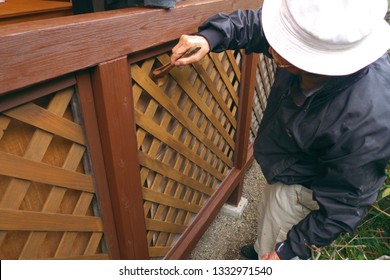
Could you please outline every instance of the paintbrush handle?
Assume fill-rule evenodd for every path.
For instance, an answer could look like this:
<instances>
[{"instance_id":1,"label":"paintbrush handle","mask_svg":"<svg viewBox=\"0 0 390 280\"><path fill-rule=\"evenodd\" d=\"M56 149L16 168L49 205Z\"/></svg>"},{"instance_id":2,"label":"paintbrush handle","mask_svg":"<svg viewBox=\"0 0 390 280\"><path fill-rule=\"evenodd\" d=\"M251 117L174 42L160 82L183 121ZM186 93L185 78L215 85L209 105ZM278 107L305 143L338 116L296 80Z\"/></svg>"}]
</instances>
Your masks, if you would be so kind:
<instances>
[{"instance_id":1,"label":"paintbrush handle","mask_svg":"<svg viewBox=\"0 0 390 280\"><path fill-rule=\"evenodd\" d=\"M159 78L163 76L168 73L171 69L175 67L175 65L170 62L160 67L155 69L152 73L155 78ZM191 48L180 57L181 58L189 57L190 56L194 54L200 50L200 47L195 47L197 48Z\"/></svg>"},{"instance_id":2,"label":"paintbrush handle","mask_svg":"<svg viewBox=\"0 0 390 280\"><path fill-rule=\"evenodd\" d=\"M155 78L159 78L163 76L168 73L171 69L175 67L175 65L170 63L167 63L160 67L155 69L152 73Z\"/></svg>"}]
</instances>

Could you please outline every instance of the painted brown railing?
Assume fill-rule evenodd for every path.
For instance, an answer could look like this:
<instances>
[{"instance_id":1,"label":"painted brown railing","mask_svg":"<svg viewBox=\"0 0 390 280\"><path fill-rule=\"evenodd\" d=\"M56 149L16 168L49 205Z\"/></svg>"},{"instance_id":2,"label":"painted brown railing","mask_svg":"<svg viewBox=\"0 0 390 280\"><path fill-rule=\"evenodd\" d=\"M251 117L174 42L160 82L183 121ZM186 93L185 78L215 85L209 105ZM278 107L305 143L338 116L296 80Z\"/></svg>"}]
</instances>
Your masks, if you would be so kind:
<instances>
[{"instance_id":1,"label":"painted brown railing","mask_svg":"<svg viewBox=\"0 0 390 280\"><path fill-rule=\"evenodd\" d=\"M145 179L140 172L142 166L154 167L140 152L137 134L139 113L135 112L134 88L142 77L136 77L131 66L154 58L170 50L181 35L195 33L198 25L208 17L216 13L258 7L262 1L252 0L243 1L227 0L189 0L179 2L172 10L135 8L12 24L0 30L0 145L3 137L12 127L8 124L15 120L68 139L75 145L84 145L88 152L87 161L83 166L83 172L91 177L94 184L94 193L99 211L86 210L81 215L75 207L72 214L57 212L65 207L63 203L51 208L45 204L36 208L34 214L22 200L18 205L7 200L8 192L15 196L14 188L1 193L0 214L8 218L0 223L0 258L81 258L144 259L159 257L167 259L183 259L189 254L225 202L237 204L241 196L243 177L253 158L249 136L251 128L253 94L260 90L256 78L262 66L272 79L272 68L269 64L260 66L258 55L243 55L239 65L240 77L236 117L237 123L233 137L232 166L224 171L223 177L206 202L193 207L195 213L188 224L178 226L144 218L144 198L143 187ZM32 240L41 240L39 244L44 244L44 237L37 236L34 231L39 230L39 226L12 223L19 218L26 221L30 218L39 219L44 230L66 232L66 224L55 226L56 220L79 224L78 228L72 228L68 230L92 233L83 241L86 245L77 245L78 253L65 250L65 245L71 238L62 236L61 243L52 238L52 246L58 246L56 253L36 252ZM35 103L41 106L53 94L69 89L74 90L78 107L72 110L72 121L79 122L83 133L77 136L69 128L77 130L79 126L53 116L44 105L37 109ZM11 177L15 181L28 180L65 187L82 193L74 194L76 201L91 190L81 189L61 177L57 183L54 174L74 176L75 181L80 175L49 167L50 179L37 175L36 169L19 173L11 168L0 172L5 178ZM150 248L147 232L167 227L170 234L180 232L179 237L170 246ZM9 162L44 171L44 164L22 159L17 155L10 156L0 148L0 155L5 167ZM18 235L7 238L7 231L31 231L28 238ZM8 243L19 239L26 243L14 248ZM28 193L28 186L22 194L34 203L34 196ZM106 244L94 250L91 244ZM194 71L203 71L198 64ZM4 137L2 142L11 141Z\"/></svg>"}]
</instances>

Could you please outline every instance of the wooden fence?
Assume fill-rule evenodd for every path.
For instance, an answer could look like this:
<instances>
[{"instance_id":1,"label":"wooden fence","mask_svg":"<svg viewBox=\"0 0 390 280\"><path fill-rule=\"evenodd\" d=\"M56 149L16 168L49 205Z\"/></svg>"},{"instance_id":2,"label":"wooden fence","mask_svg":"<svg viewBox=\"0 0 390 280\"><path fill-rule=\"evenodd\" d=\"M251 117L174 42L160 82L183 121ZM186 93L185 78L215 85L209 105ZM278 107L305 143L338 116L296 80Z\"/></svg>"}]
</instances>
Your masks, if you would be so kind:
<instances>
[{"instance_id":1,"label":"wooden fence","mask_svg":"<svg viewBox=\"0 0 390 280\"><path fill-rule=\"evenodd\" d=\"M262 116L273 77L274 66L270 60L260 55L246 55L238 51L212 53L199 63L171 71L163 85L158 85L151 74L152 70L169 61L169 51L182 33L195 33L199 23L215 13L258 7L261 1L203 0L179 2L173 10L136 8L9 25L0 31L0 160L0 259L147 259L152 258L181 259L187 256L225 202L237 204L241 196L243 176L253 160L251 145Z\"/></svg>"}]
</instances>

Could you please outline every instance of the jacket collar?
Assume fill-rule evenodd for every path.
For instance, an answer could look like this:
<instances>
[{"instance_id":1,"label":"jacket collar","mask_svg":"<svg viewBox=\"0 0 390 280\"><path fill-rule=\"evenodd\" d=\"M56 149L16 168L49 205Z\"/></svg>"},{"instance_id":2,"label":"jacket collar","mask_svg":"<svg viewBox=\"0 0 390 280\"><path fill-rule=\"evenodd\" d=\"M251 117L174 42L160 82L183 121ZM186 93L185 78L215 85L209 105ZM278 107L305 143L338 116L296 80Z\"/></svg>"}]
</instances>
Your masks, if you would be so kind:
<instances>
[{"instance_id":1,"label":"jacket collar","mask_svg":"<svg viewBox=\"0 0 390 280\"><path fill-rule=\"evenodd\" d=\"M299 81L300 81L298 76L293 76L289 89L288 93L291 97L296 106L301 107L305 105L305 109L308 109L313 100L308 101L309 97L310 99L327 100L336 94L342 91L354 83L366 74L368 70L368 66L352 74L344 76L333 76L321 83L317 86L308 90L301 89L299 85Z\"/></svg>"}]
</instances>

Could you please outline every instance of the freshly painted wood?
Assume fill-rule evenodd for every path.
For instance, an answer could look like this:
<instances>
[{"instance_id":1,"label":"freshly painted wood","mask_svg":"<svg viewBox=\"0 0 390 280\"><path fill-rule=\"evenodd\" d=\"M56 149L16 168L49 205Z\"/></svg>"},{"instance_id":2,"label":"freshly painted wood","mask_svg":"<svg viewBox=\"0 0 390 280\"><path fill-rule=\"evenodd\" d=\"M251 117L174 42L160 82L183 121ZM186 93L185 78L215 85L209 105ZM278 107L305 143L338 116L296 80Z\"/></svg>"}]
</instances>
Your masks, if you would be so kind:
<instances>
[{"instance_id":1,"label":"freshly painted wood","mask_svg":"<svg viewBox=\"0 0 390 280\"><path fill-rule=\"evenodd\" d=\"M104 237L109 253L110 259L120 259L120 253L117 233L115 225L113 209L106 172L103 155L102 154L102 143L101 143L93 94L91 78L89 71L85 70L77 73L76 77L77 83L77 90L80 102L85 128L86 137L89 154L92 164L91 169L94 179L96 193L98 194L98 202L100 211L100 215L103 221L104 229ZM61 242L55 254L55 256L63 255L67 245L65 242ZM89 254L87 251L85 254Z\"/></svg>"},{"instance_id":2,"label":"freshly painted wood","mask_svg":"<svg viewBox=\"0 0 390 280\"><path fill-rule=\"evenodd\" d=\"M194 89L192 85L188 82L187 78L179 69L175 68L170 73L172 76L193 101L197 106L210 121L213 125L224 138L227 143L232 147L234 147L234 142L226 130L207 105L202 100ZM224 103L219 96L220 93L216 92L214 83L208 78L207 80L207 74L205 70L201 66L199 63L194 63L193 67L196 69L200 76L211 91L215 99L221 103L219 104L224 104ZM231 114L231 112L223 109L227 107L223 105L222 109L225 113L233 124L235 127L236 122ZM166 63L170 61L167 56L161 56L160 58L163 63Z\"/></svg>"},{"instance_id":3,"label":"freshly painted wood","mask_svg":"<svg viewBox=\"0 0 390 280\"><path fill-rule=\"evenodd\" d=\"M166 177L170 178L187 186L193 189L209 195L213 194L213 190L204 186L203 184L190 177L186 176L180 172L170 167L144 155L141 151L138 155L140 164L149 168L161 174Z\"/></svg>"},{"instance_id":4,"label":"freshly painted wood","mask_svg":"<svg viewBox=\"0 0 390 280\"><path fill-rule=\"evenodd\" d=\"M144 216L140 214L143 210L139 163L137 157L138 153L133 110L134 106L131 91L131 78L126 57L121 57L112 61L108 61L99 65L93 72L92 81L97 117L101 138L106 171L118 241L120 254L120 258L127 259L148 259L148 247L145 234L146 230Z\"/></svg>"},{"instance_id":5,"label":"freshly painted wood","mask_svg":"<svg viewBox=\"0 0 390 280\"><path fill-rule=\"evenodd\" d=\"M144 88L155 100L169 112L178 120L193 134L201 141L229 166L233 166L233 161L229 158L221 151L215 145L206 135L200 132L195 123L188 119L186 115L182 111L178 109L176 104L172 103L169 99L164 98L163 92L161 88L156 85L151 79L145 76L138 66L133 65L131 69L132 75L138 84Z\"/></svg>"},{"instance_id":6,"label":"freshly painted wood","mask_svg":"<svg viewBox=\"0 0 390 280\"><path fill-rule=\"evenodd\" d=\"M9 94L5 95L0 95L0 112L13 108L32 101L55 92L60 91L66 88L74 86L76 82L74 75L70 74L69 75L58 77L53 79L48 82L44 82L33 85L27 88L19 89Z\"/></svg>"},{"instance_id":7,"label":"freshly painted wood","mask_svg":"<svg viewBox=\"0 0 390 280\"><path fill-rule=\"evenodd\" d=\"M239 99L238 122L238 131L236 141L236 151L234 162L234 166L238 169L243 169L247 162L247 156L249 141L250 126L252 115L252 111L256 81L256 76L257 62L259 58L257 53L243 56L241 73L243 78L241 79L240 88ZM233 193L229 198L227 202L233 205L238 205L242 196L243 186L243 181L240 181Z\"/></svg>"},{"instance_id":8,"label":"freshly painted wood","mask_svg":"<svg viewBox=\"0 0 390 280\"><path fill-rule=\"evenodd\" d=\"M142 8L134 8L72 16L9 25L5 28L0 29L0 60L2 64L0 71L0 94L8 92L28 85L60 76L75 71L96 65L103 62L176 40L183 34L189 34L197 31L197 26L208 17L219 12L229 12L237 8L255 8L259 6L261 1L257 0L236 1L232 0L187 0L182 2L178 2L175 8L169 10Z\"/></svg>"},{"instance_id":9,"label":"freshly painted wood","mask_svg":"<svg viewBox=\"0 0 390 280\"><path fill-rule=\"evenodd\" d=\"M32 0L7 0L6 2L0 4L0 26L4 28L9 25L20 22L26 22L36 20L61 17L71 15L73 14L72 8L72 4L68 1L66 2L62 1Z\"/></svg>"},{"instance_id":10,"label":"freshly painted wood","mask_svg":"<svg viewBox=\"0 0 390 280\"><path fill-rule=\"evenodd\" d=\"M167 232L178 233L182 233L188 227L178 224L165 222L153 219L146 219L146 227L148 230L157 231Z\"/></svg>"},{"instance_id":11,"label":"freshly painted wood","mask_svg":"<svg viewBox=\"0 0 390 280\"><path fill-rule=\"evenodd\" d=\"M191 150L190 150L188 146L184 144L179 141L171 134L166 131L146 117L136 109L135 114L136 123L145 129L149 133L150 133L177 151L182 154L190 160L220 180L223 180L224 175L220 172L208 162L204 160L198 155Z\"/></svg>"},{"instance_id":12,"label":"freshly painted wood","mask_svg":"<svg viewBox=\"0 0 390 280\"><path fill-rule=\"evenodd\" d=\"M190 202L187 202L181 199L166 195L156 191L150 189L144 188L143 189L143 196L145 200L152 202L181 209L189 211L193 213L197 213L201 210L201 206Z\"/></svg>"}]
</instances>

